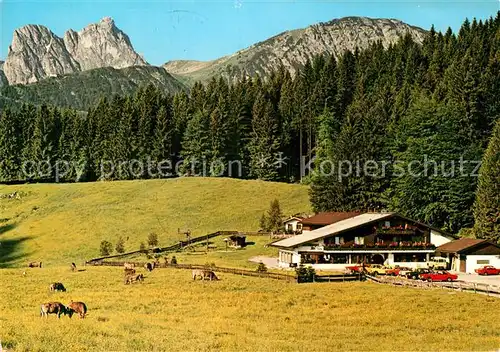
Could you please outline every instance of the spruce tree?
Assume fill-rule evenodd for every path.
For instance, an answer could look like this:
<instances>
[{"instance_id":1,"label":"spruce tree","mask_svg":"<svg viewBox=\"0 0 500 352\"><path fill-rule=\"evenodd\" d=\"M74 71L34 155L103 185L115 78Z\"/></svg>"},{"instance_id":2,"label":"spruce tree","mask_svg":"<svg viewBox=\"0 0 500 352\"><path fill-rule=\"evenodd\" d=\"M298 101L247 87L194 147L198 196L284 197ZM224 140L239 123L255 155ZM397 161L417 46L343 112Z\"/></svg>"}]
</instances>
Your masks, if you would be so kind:
<instances>
[{"instance_id":1,"label":"spruce tree","mask_svg":"<svg viewBox=\"0 0 500 352\"><path fill-rule=\"evenodd\" d=\"M477 237L489 239L500 243L500 120L498 120L495 127L487 149L484 155L479 175L478 185L474 207L474 216L475 222L474 231Z\"/></svg>"},{"instance_id":2,"label":"spruce tree","mask_svg":"<svg viewBox=\"0 0 500 352\"><path fill-rule=\"evenodd\" d=\"M250 157L250 172L253 177L264 180L272 181L278 179L280 164L278 159L280 156L279 152L280 142L278 132L278 128L276 112L270 101L265 98L264 94L259 94L253 108L252 127L251 139L248 146Z\"/></svg>"}]
</instances>

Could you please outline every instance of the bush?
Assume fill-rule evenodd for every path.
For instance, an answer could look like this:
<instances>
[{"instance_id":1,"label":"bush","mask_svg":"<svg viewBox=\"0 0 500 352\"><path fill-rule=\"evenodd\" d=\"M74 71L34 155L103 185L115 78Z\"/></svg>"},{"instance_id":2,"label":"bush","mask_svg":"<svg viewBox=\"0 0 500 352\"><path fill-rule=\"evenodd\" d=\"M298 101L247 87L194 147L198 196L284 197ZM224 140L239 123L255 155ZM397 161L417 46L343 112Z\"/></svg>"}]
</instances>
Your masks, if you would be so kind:
<instances>
[{"instance_id":1,"label":"bush","mask_svg":"<svg viewBox=\"0 0 500 352\"><path fill-rule=\"evenodd\" d=\"M149 246L152 247L158 246L158 235L155 233L150 233L148 236L148 241L147 241Z\"/></svg>"},{"instance_id":2,"label":"bush","mask_svg":"<svg viewBox=\"0 0 500 352\"><path fill-rule=\"evenodd\" d=\"M116 242L115 250L117 253L121 253L120 254L125 252L125 242L123 238L121 237L119 237L117 244Z\"/></svg>"},{"instance_id":3,"label":"bush","mask_svg":"<svg viewBox=\"0 0 500 352\"><path fill-rule=\"evenodd\" d=\"M260 262L256 270L257 272L262 273L266 273L268 270L266 266L263 262Z\"/></svg>"},{"instance_id":4,"label":"bush","mask_svg":"<svg viewBox=\"0 0 500 352\"><path fill-rule=\"evenodd\" d=\"M103 240L100 244L100 254L103 256L107 256L111 254L113 250L112 242L111 244L109 241Z\"/></svg>"},{"instance_id":5,"label":"bush","mask_svg":"<svg viewBox=\"0 0 500 352\"><path fill-rule=\"evenodd\" d=\"M171 260L171 264L175 265L176 263L177 265L177 260L175 256L173 256Z\"/></svg>"},{"instance_id":6,"label":"bush","mask_svg":"<svg viewBox=\"0 0 500 352\"><path fill-rule=\"evenodd\" d=\"M311 267L306 267L302 264L300 264L300 266L296 268L296 272L297 278L298 283L310 282L314 282L315 276L316 276L315 271L315 269Z\"/></svg>"}]
</instances>

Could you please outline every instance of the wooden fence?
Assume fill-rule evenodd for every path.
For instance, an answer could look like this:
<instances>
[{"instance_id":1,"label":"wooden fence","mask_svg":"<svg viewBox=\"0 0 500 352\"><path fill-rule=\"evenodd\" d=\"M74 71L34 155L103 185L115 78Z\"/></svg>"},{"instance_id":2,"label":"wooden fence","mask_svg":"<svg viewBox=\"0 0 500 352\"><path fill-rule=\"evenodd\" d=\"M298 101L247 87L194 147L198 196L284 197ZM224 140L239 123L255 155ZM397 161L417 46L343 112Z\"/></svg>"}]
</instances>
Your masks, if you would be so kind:
<instances>
[{"instance_id":1,"label":"wooden fence","mask_svg":"<svg viewBox=\"0 0 500 352\"><path fill-rule=\"evenodd\" d=\"M430 282L419 280L414 280L396 277L386 276L376 276L366 275L366 278L377 283L388 284L399 286L414 287L426 289L437 288L448 289L478 293L500 297L500 287L492 285L477 283L459 281L445 282Z\"/></svg>"},{"instance_id":2,"label":"wooden fence","mask_svg":"<svg viewBox=\"0 0 500 352\"><path fill-rule=\"evenodd\" d=\"M219 236L228 236L233 235L239 233L236 231L217 231L217 232L192 238L189 240L184 241L180 241L173 245L165 247L157 247L148 249L140 250L133 251L120 254L113 255L100 257L91 259L86 262L89 264L100 261L108 259L113 259L124 258L131 255L142 253L144 254L153 253L172 252L180 250L185 247L192 244L204 241Z\"/></svg>"},{"instance_id":3,"label":"wooden fence","mask_svg":"<svg viewBox=\"0 0 500 352\"><path fill-rule=\"evenodd\" d=\"M353 274L343 274L321 275L316 275L314 278L314 282L338 282L359 281L364 281L365 277L364 273L355 273Z\"/></svg>"},{"instance_id":4,"label":"wooden fence","mask_svg":"<svg viewBox=\"0 0 500 352\"><path fill-rule=\"evenodd\" d=\"M277 273L269 272L260 272L242 269L231 268L212 266L199 265L189 264L173 264L159 263L161 264L156 264L156 268L173 268L177 269L200 270L212 270L218 272L230 273L236 275L257 277L268 278L292 282L296 282L297 280L295 276ZM124 262L98 261L89 261L85 264L96 266L112 266L123 267ZM133 265L136 267L144 267L145 262L126 262Z\"/></svg>"}]
</instances>

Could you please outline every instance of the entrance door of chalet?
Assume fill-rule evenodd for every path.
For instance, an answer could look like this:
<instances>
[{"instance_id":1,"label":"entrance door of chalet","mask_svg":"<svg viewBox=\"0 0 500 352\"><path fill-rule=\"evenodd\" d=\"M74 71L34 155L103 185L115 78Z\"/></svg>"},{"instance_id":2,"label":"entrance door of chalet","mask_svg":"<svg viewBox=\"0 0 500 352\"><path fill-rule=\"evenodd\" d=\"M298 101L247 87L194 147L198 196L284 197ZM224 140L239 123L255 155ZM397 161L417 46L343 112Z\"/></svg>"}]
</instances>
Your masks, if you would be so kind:
<instances>
[{"instance_id":1,"label":"entrance door of chalet","mask_svg":"<svg viewBox=\"0 0 500 352\"><path fill-rule=\"evenodd\" d=\"M460 270L458 271L462 272L466 272L466 256L460 255Z\"/></svg>"},{"instance_id":2,"label":"entrance door of chalet","mask_svg":"<svg viewBox=\"0 0 500 352\"><path fill-rule=\"evenodd\" d=\"M384 262L384 256L380 254L373 254L371 258L371 262L374 264L383 264Z\"/></svg>"}]
</instances>

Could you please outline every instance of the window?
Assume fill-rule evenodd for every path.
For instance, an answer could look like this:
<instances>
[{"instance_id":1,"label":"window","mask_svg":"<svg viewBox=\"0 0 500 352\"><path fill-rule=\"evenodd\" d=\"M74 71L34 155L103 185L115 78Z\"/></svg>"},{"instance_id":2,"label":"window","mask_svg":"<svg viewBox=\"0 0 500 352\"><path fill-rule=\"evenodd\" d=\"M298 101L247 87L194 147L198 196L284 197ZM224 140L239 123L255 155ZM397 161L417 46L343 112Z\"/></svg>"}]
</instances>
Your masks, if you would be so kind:
<instances>
[{"instance_id":1,"label":"window","mask_svg":"<svg viewBox=\"0 0 500 352\"><path fill-rule=\"evenodd\" d=\"M477 260L477 264L484 265L489 265L490 263L490 261L488 260Z\"/></svg>"},{"instance_id":2,"label":"window","mask_svg":"<svg viewBox=\"0 0 500 352\"><path fill-rule=\"evenodd\" d=\"M385 221L385 227L390 227L391 225L390 221Z\"/></svg>"},{"instance_id":3,"label":"window","mask_svg":"<svg viewBox=\"0 0 500 352\"><path fill-rule=\"evenodd\" d=\"M395 253L394 256L394 262L398 263L403 262L426 262L426 254L420 253L413 254L411 253Z\"/></svg>"},{"instance_id":4,"label":"window","mask_svg":"<svg viewBox=\"0 0 500 352\"><path fill-rule=\"evenodd\" d=\"M355 237L355 244L362 245L364 245L364 237Z\"/></svg>"},{"instance_id":5,"label":"window","mask_svg":"<svg viewBox=\"0 0 500 352\"><path fill-rule=\"evenodd\" d=\"M296 227L298 231L299 230L302 230L302 224L301 223L297 223Z\"/></svg>"},{"instance_id":6,"label":"window","mask_svg":"<svg viewBox=\"0 0 500 352\"><path fill-rule=\"evenodd\" d=\"M336 245L340 245L340 237L334 237L334 242Z\"/></svg>"}]
</instances>

